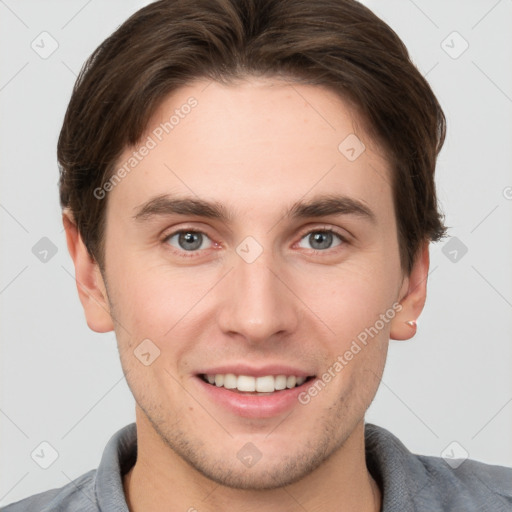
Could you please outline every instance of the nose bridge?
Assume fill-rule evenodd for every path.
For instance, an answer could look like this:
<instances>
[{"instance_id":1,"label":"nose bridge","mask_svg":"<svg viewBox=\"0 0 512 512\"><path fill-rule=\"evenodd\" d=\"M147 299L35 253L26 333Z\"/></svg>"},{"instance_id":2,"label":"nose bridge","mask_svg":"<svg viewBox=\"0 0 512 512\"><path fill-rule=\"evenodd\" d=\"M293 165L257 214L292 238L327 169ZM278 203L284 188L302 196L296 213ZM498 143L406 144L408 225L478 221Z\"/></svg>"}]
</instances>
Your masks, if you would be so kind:
<instances>
[{"instance_id":1,"label":"nose bridge","mask_svg":"<svg viewBox=\"0 0 512 512\"><path fill-rule=\"evenodd\" d=\"M236 332L251 342L262 342L277 334L282 334L293 331L296 327L298 318L297 313L297 306L294 302L293 296L279 277L279 264L275 261L271 250L264 250L258 249L250 239L245 246L243 241L233 256L234 267L230 273L226 286L222 310L218 315L220 326L224 332Z\"/></svg>"}]
</instances>

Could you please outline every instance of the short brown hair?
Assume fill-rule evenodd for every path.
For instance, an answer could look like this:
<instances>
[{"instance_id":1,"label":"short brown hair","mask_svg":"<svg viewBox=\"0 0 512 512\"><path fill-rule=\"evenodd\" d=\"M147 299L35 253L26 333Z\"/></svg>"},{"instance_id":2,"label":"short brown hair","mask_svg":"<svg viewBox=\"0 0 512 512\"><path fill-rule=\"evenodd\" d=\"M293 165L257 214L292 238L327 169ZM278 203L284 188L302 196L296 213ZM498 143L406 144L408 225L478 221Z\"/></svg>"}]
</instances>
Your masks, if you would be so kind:
<instances>
[{"instance_id":1,"label":"short brown hair","mask_svg":"<svg viewBox=\"0 0 512 512\"><path fill-rule=\"evenodd\" d=\"M446 228L438 208L434 178L436 159L445 139L446 123L443 112L428 83L410 60L407 49L395 32L367 8L355 0L161 0L150 4L134 14L97 48L85 64L76 82L64 120L58 143L61 206L70 210L90 255L102 266L106 200L97 199L92 192L104 184L114 172L116 161L124 149L139 142L153 113L169 93L197 79L208 79L224 82L249 76L281 76L305 83L327 87L354 106L367 132L384 150L393 170L392 183L402 269L409 273L418 250L424 241L437 241L445 236Z\"/></svg>"}]
</instances>

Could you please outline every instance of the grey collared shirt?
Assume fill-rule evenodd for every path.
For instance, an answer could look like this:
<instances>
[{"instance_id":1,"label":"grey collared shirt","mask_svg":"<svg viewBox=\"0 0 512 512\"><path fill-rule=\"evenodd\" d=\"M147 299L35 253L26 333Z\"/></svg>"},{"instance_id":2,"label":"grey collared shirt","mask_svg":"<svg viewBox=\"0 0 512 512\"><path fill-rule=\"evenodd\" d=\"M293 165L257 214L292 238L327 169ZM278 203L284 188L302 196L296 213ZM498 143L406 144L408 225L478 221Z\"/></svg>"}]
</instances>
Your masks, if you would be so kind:
<instances>
[{"instance_id":1,"label":"grey collared shirt","mask_svg":"<svg viewBox=\"0 0 512 512\"><path fill-rule=\"evenodd\" d=\"M383 496L382 512L439 512L443 511L460 512L512 512L512 468L489 465L467 459L455 469L442 458L412 454L394 435L381 427L367 423L365 427L366 461L369 470L381 488ZM73 511L90 512L129 512L124 495L122 476L135 464L137 449L136 424L132 423L118 431L109 441L104 451L99 467L86 473L63 487L42 492L2 508L0 512L65 512Z\"/></svg>"}]
</instances>

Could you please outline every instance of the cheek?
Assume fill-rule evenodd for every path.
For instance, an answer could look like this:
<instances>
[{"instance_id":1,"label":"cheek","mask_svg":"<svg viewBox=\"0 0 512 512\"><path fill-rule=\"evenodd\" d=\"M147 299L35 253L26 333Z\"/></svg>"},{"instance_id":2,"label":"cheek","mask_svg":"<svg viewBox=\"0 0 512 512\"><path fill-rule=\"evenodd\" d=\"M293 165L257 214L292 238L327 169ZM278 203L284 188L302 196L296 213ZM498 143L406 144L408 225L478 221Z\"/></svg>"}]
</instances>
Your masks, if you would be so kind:
<instances>
[{"instance_id":1,"label":"cheek","mask_svg":"<svg viewBox=\"0 0 512 512\"><path fill-rule=\"evenodd\" d=\"M117 314L135 330L139 332L146 330L147 335L151 334L160 337L176 323L204 294L208 287L204 280L208 276L201 276L191 269L179 268L177 269L162 263L154 265L147 261L143 257L136 259L132 257L128 259L119 259L115 269L111 273L111 286L115 291L114 303Z\"/></svg>"},{"instance_id":2,"label":"cheek","mask_svg":"<svg viewBox=\"0 0 512 512\"><path fill-rule=\"evenodd\" d=\"M152 371L156 371L161 365L178 377L187 372L187 354L196 350L205 330L212 327L211 323L216 316L204 314L205 296L218 280L218 276L213 269L202 271L198 269L172 268L167 264L149 265L141 259L138 263L133 261L131 266L125 262L119 265L112 277L113 299L118 325L115 330L124 368L134 368L137 373L144 370L134 356L143 340L151 340L150 347L154 344L159 355L152 367ZM158 379L163 378L167 385L170 377L166 373L152 377ZM128 280L125 275L131 276Z\"/></svg>"},{"instance_id":3,"label":"cheek","mask_svg":"<svg viewBox=\"0 0 512 512\"><path fill-rule=\"evenodd\" d=\"M307 277L301 278L302 296L323 321L340 337L345 340L356 336L362 330L374 324L381 314L385 314L393 305L396 297L398 278L397 272L376 261L364 261L353 260L344 265L337 268L328 269L322 273L312 273Z\"/></svg>"}]
</instances>

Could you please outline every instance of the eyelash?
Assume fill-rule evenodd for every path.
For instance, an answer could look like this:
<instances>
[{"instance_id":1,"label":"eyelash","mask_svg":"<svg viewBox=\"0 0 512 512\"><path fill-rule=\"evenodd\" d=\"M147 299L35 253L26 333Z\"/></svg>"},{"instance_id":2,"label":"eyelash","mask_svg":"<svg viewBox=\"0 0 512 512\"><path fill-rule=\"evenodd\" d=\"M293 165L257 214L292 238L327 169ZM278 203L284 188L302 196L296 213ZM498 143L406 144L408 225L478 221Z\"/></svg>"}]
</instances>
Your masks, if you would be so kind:
<instances>
[{"instance_id":1,"label":"eyelash","mask_svg":"<svg viewBox=\"0 0 512 512\"><path fill-rule=\"evenodd\" d=\"M199 257L199 253L204 250L187 251L183 250L178 250L168 244L169 239L178 234L187 233L193 233L200 234L211 239L207 233L199 229L193 228L183 228L164 235L161 242L166 245L174 254L178 254L180 257L189 258ZM340 239L341 243L333 248L334 250L349 243L346 237L336 230L328 227L323 228L317 228L308 230L300 234L299 242L307 236L316 233L332 234L336 236ZM330 249L319 250L317 249L308 249L312 254L316 255L320 254L324 255L330 251Z\"/></svg>"}]
</instances>

